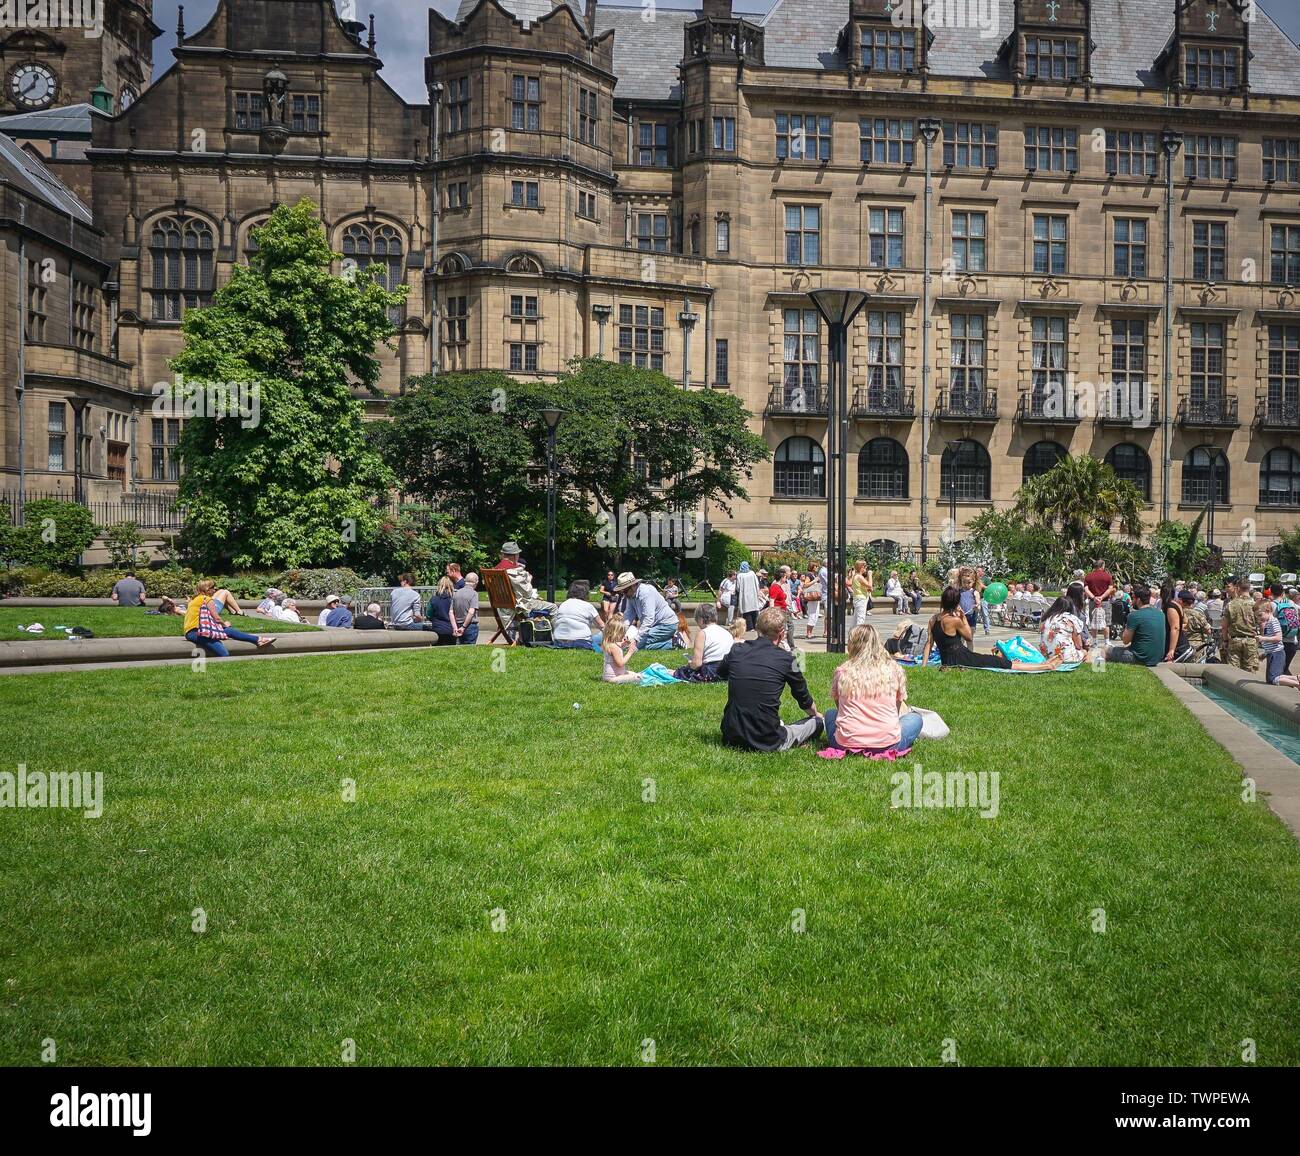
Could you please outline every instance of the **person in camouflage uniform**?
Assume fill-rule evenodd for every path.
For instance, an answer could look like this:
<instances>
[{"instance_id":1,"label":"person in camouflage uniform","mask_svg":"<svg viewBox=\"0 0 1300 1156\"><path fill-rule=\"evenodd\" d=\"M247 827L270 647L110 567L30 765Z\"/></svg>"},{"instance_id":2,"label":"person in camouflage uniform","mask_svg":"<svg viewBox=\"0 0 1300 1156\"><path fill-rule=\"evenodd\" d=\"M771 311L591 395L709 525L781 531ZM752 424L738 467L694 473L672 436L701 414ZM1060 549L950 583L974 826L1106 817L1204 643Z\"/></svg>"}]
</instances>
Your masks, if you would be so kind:
<instances>
[{"instance_id":1,"label":"person in camouflage uniform","mask_svg":"<svg viewBox=\"0 0 1300 1156\"><path fill-rule=\"evenodd\" d=\"M1227 583L1232 597L1225 610L1222 626L1224 656L1229 664L1249 673L1257 672L1259 663L1258 650L1258 624L1250 582L1239 577Z\"/></svg>"},{"instance_id":2,"label":"person in camouflage uniform","mask_svg":"<svg viewBox=\"0 0 1300 1156\"><path fill-rule=\"evenodd\" d=\"M1208 619L1203 610L1196 607L1196 595L1192 590L1184 589L1178 596L1183 608L1183 640L1180 653L1183 661L1202 661L1209 646L1213 632Z\"/></svg>"}]
</instances>

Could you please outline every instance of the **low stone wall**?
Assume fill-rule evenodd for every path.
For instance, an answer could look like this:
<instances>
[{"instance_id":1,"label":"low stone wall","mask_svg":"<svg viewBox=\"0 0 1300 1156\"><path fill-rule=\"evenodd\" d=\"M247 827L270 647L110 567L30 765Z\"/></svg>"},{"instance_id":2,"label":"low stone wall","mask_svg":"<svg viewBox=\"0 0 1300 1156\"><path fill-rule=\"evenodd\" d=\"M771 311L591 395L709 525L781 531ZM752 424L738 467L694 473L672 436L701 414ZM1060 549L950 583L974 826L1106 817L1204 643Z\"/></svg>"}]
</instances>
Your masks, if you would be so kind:
<instances>
[{"instance_id":1,"label":"low stone wall","mask_svg":"<svg viewBox=\"0 0 1300 1156\"><path fill-rule=\"evenodd\" d=\"M77 664L190 659L195 649L184 637L96 638L79 641L63 640L0 641L0 668ZM436 643L436 635L422 631L367 631L327 630L278 634L275 645L259 651L250 644L232 642L227 644L232 655L302 654L381 649L398 649L428 647ZM252 625L257 620L249 619L247 624Z\"/></svg>"}]
</instances>

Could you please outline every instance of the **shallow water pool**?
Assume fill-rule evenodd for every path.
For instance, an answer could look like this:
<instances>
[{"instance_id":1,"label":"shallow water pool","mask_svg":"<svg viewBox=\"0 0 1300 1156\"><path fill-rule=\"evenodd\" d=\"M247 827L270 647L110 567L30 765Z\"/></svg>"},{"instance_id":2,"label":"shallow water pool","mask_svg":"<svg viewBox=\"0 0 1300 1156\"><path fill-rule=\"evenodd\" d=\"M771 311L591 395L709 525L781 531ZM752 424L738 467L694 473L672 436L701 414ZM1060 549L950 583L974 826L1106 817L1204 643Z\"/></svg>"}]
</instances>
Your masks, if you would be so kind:
<instances>
[{"instance_id":1,"label":"shallow water pool","mask_svg":"<svg viewBox=\"0 0 1300 1156\"><path fill-rule=\"evenodd\" d=\"M1235 695L1202 682L1198 685L1202 693L1240 721L1246 724L1262 738L1294 762L1300 765L1300 729L1290 722L1273 713Z\"/></svg>"}]
</instances>

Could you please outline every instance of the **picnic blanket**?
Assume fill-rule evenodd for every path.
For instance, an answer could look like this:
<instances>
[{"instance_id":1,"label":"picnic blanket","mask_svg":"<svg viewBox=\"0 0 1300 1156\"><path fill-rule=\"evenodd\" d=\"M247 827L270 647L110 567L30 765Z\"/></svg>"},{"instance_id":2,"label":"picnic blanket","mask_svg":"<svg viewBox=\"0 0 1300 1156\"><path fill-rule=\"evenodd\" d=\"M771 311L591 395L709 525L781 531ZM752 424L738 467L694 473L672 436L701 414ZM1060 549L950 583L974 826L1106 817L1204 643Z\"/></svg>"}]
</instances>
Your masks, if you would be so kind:
<instances>
[{"instance_id":1,"label":"picnic blanket","mask_svg":"<svg viewBox=\"0 0 1300 1156\"><path fill-rule=\"evenodd\" d=\"M1043 669L999 670L1000 673L1023 674L1036 674L1058 672L1069 672L1078 668L1079 663L1063 664L1053 669L1046 667L1047 659L1039 649L1022 635L1017 635L1011 639L998 641L995 645L1006 659L1043 667ZM999 668L979 668L996 670Z\"/></svg>"},{"instance_id":2,"label":"picnic blanket","mask_svg":"<svg viewBox=\"0 0 1300 1156\"><path fill-rule=\"evenodd\" d=\"M818 757L828 759L842 759L849 755L861 757L879 761L894 761L910 754L911 748L904 751L893 749L878 752L856 751L847 751L840 748L826 747L817 752Z\"/></svg>"},{"instance_id":3,"label":"picnic blanket","mask_svg":"<svg viewBox=\"0 0 1300 1156\"><path fill-rule=\"evenodd\" d=\"M682 685L681 681L675 678L672 670L659 663L654 663L641 672L640 686L675 685Z\"/></svg>"}]
</instances>

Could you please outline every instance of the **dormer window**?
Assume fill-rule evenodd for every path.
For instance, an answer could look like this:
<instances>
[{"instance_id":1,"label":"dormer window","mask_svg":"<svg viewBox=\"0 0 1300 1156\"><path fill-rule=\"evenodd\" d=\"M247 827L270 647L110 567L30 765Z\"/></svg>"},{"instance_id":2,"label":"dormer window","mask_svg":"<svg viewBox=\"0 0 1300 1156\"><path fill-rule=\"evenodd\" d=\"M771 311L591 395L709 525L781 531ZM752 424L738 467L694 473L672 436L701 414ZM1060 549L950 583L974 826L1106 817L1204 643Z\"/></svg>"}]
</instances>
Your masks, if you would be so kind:
<instances>
[{"instance_id":1,"label":"dormer window","mask_svg":"<svg viewBox=\"0 0 1300 1156\"><path fill-rule=\"evenodd\" d=\"M1238 50L1234 48L1189 47L1185 51L1185 83L1188 88L1216 91L1229 91L1238 88Z\"/></svg>"},{"instance_id":2,"label":"dormer window","mask_svg":"<svg viewBox=\"0 0 1300 1156\"><path fill-rule=\"evenodd\" d=\"M1065 81L1073 81L1079 79L1080 43L1077 39L1047 37L1030 35L1025 37L1024 60L1024 75L1030 79Z\"/></svg>"},{"instance_id":3,"label":"dormer window","mask_svg":"<svg viewBox=\"0 0 1300 1156\"><path fill-rule=\"evenodd\" d=\"M860 31L861 39L860 64L864 70L886 72L899 72L914 71L916 67L916 30L885 27L861 26Z\"/></svg>"}]
</instances>

